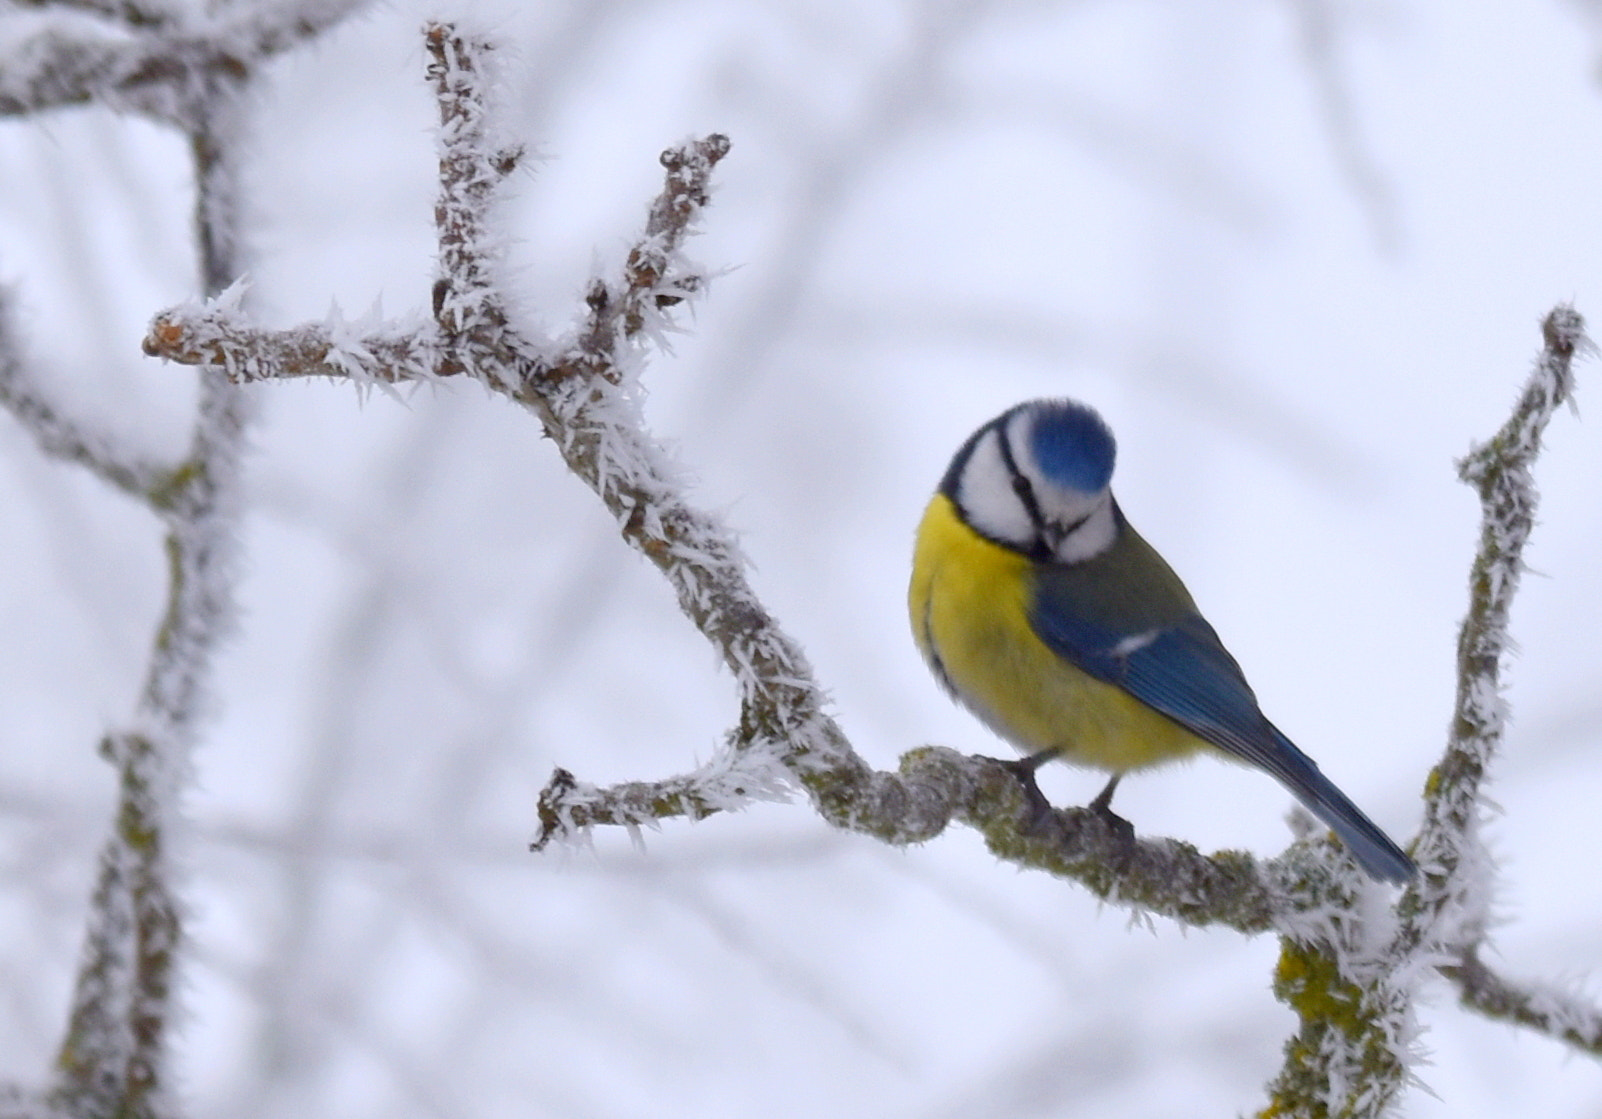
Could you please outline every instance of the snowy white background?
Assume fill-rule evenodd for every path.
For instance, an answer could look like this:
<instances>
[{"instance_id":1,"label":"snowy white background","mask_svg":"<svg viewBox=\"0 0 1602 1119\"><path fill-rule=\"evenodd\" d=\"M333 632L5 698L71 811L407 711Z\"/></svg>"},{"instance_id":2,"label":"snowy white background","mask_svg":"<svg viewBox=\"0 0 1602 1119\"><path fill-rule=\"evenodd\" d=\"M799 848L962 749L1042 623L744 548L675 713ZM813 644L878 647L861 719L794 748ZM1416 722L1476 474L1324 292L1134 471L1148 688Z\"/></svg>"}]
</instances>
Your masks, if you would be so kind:
<instances>
[{"instance_id":1,"label":"snowy white background","mask_svg":"<svg viewBox=\"0 0 1602 1119\"><path fill-rule=\"evenodd\" d=\"M1476 506L1451 461L1500 423L1539 342L1538 318L1562 298L1602 322L1602 100L1593 9L1555 2L925 3L573 2L467 8L509 44L508 123L546 156L506 214L529 313L560 326L596 260L615 261L660 183L656 152L692 133L727 131L734 144L693 256L727 272L648 381L651 419L744 537L760 591L806 647L858 749L880 766L926 741L984 753L1004 750L936 690L907 637L902 604L912 527L947 458L971 428L1020 398L1066 393L1100 406L1121 438L1120 501L1182 573L1280 724L1398 839L1417 826L1418 789L1443 740ZM195 1114L245 1117L1229 1115L1256 1107L1292 1019L1267 991L1275 943L1130 921L1067 885L1000 866L960 830L906 853L833 832L799 804L664 828L640 851L606 833L591 852L529 856L536 793L556 763L596 782L669 775L706 756L735 716L732 685L649 570L518 411L465 384L393 400L324 384L261 386L242 626L223 661L219 708L200 755L187 854L194 945L180 1069ZM112 778L93 745L132 708L164 584L152 517L73 468L42 459L13 420L0 418L0 1076L34 1082L58 1038ZM137 346L150 313L193 294L185 150L166 133L95 111L0 127L0 264L57 398L157 454L182 448L193 398L191 371L141 359ZM272 66L248 170L256 307L273 323L427 304L435 159L418 26L454 9L396 0ZM1581 985L1602 959L1602 879L1593 872L1602 684L1593 635L1602 623L1602 439L1592 422L1559 414L1537 473L1546 499L1515 621L1514 731L1491 792L1506 812L1489 833L1504 866L1500 967ZM1444 989L1424 1015L1431 1060L1404 1106L1410 1116L1598 1115L1602 1070L1545 1041L1463 1015ZM1285 844L1287 795L1262 775L1206 762L1127 781L1117 805L1144 832L1271 853ZM1102 781L1064 768L1044 780L1057 800L1083 803ZM1596 366L1580 366L1579 403L1595 413Z\"/></svg>"}]
</instances>

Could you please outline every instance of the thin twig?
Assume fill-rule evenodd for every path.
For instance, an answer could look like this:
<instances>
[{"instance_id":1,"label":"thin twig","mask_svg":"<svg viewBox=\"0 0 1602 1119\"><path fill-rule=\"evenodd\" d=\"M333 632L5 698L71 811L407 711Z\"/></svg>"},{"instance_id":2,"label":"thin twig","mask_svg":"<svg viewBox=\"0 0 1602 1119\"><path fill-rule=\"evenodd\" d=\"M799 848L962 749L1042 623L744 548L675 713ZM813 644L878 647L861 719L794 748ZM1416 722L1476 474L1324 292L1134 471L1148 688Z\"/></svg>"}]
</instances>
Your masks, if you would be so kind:
<instances>
[{"instance_id":1,"label":"thin twig","mask_svg":"<svg viewBox=\"0 0 1602 1119\"><path fill-rule=\"evenodd\" d=\"M167 25L175 19L175 13L163 5L146 5L127 0L10 0L15 7L48 10L74 9L134 28L159 28Z\"/></svg>"},{"instance_id":2,"label":"thin twig","mask_svg":"<svg viewBox=\"0 0 1602 1119\"><path fill-rule=\"evenodd\" d=\"M98 103L123 111L140 113L191 131L194 124L203 119L214 89L239 86L261 62L315 37L367 2L363 0L324 0L320 3L281 4L255 3L236 9L223 24L190 31L181 20L140 19L137 5L105 5L119 10L115 25L100 34L51 26L9 49L5 67L0 68L0 117L29 115L62 106Z\"/></svg>"},{"instance_id":3,"label":"thin twig","mask_svg":"<svg viewBox=\"0 0 1602 1119\"><path fill-rule=\"evenodd\" d=\"M493 80L483 73L494 50L488 42L457 37L447 25L431 24L425 29L425 41L431 58L426 72L434 87L439 113L439 194L434 208L439 248L439 275L434 291L434 314L442 329L452 337L475 334L491 336L505 329L507 321L493 273L500 254L500 241L491 233L484 218L499 187L518 165L524 152L518 145L493 145L488 130L489 106L482 90Z\"/></svg>"},{"instance_id":4,"label":"thin twig","mask_svg":"<svg viewBox=\"0 0 1602 1119\"><path fill-rule=\"evenodd\" d=\"M1602 1008L1565 990L1549 985L1527 981L1513 982L1492 971L1474 951L1468 951L1458 964L1442 966L1439 970L1458 987L1461 1004L1487 1017L1520 1025L1595 1057L1602 1057Z\"/></svg>"},{"instance_id":5,"label":"thin twig","mask_svg":"<svg viewBox=\"0 0 1602 1119\"><path fill-rule=\"evenodd\" d=\"M23 348L14 328L7 294L0 291L0 408L7 409L33 438L43 453L82 466L105 482L128 494L145 498L162 491L173 470L144 459L127 448L117 446L109 433L91 431L83 420L69 418L37 390L35 377L30 376Z\"/></svg>"}]
</instances>

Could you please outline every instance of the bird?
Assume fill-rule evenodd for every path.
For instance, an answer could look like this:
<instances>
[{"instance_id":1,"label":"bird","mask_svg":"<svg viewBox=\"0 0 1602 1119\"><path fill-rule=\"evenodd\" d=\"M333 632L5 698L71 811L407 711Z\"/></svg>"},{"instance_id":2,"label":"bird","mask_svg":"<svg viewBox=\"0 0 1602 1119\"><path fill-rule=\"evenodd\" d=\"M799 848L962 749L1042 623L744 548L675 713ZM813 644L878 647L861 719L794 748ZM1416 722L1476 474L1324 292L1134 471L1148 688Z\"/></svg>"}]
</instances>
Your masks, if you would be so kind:
<instances>
[{"instance_id":1,"label":"bird","mask_svg":"<svg viewBox=\"0 0 1602 1119\"><path fill-rule=\"evenodd\" d=\"M1267 771L1337 835L1362 869L1377 881L1402 884L1416 875L1415 863L1264 715L1243 673L1170 565L1131 527L1110 489L1117 449L1112 431L1093 408L1069 399L1038 399L1016 405L975 430L954 455L917 528L907 605L915 641L936 679L952 697L1026 756L1011 763L1034 801L1046 805L1034 781L1034 769L1053 758L1110 772L1112 779L1090 806L1110 817L1110 798L1125 773L1208 751Z\"/></svg>"}]
</instances>

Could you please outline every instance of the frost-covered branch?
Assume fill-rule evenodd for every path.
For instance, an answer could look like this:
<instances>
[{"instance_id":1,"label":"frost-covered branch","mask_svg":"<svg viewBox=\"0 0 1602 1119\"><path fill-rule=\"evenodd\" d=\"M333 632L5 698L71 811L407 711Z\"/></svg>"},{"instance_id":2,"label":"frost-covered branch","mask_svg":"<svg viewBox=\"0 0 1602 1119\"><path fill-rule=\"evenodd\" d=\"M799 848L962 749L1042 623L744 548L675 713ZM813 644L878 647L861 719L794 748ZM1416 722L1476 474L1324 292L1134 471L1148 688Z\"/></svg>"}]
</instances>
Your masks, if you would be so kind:
<instances>
[{"instance_id":1,"label":"frost-covered branch","mask_svg":"<svg viewBox=\"0 0 1602 1119\"><path fill-rule=\"evenodd\" d=\"M1481 536L1470 576L1470 606L1459 633L1457 694L1451 733L1443 758L1432 771L1425 790L1425 821L1414 853L1422 871L1419 882L1404 900L1401 946L1422 952L1431 947L1455 962L1439 968L1457 986L1463 1004L1484 1014L1538 1030L1596 1055L1602 1055L1602 1012L1586 1001L1541 984L1516 984L1495 974L1481 962L1492 893L1491 863L1480 836L1482 789L1490 766L1501 747L1508 716L1500 669L1514 647L1509 625L1511 606L1524 570L1523 551L1535 523L1538 495L1531 472L1548 422L1561 403L1572 402L1574 357L1595 351L1581 316L1569 305L1559 305L1542 321L1543 347L1509 419L1490 440L1474 448L1458 464L1460 478L1477 490L1482 506Z\"/></svg>"},{"instance_id":2,"label":"frost-covered branch","mask_svg":"<svg viewBox=\"0 0 1602 1119\"><path fill-rule=\"evenodd\" d=\"M167 1062L174 1016L182 920L170 854L180 822L179 801L189 774L199 721L207 711L215 647L232 627L240 460L251 409L239 389L214 370L203 371L199 409L188 454L155 506L165 525L168 578L166 610L158 627L133 730L107 735L102 751L119 773L118 805L112 833L105 844L68 1026L57 1062L61 1076L55 1097L77 1113L163 1116L172 1110ZM200 206L206 205L206 176L201 175Z\"/></svg>"},{"instance_id":3,"label":"frost-covered branch","mask_svg":"<svg viewBox=\"0 0 1602 1119\"><path fill-rule=\"evenodd\" d=\"M127 493L147 498L163 491L172 473L170 469L142 459L129 449L119 446L109 432L91 430L85 422L68 417L40 392L14 327L8 294L0 290L0 408L6 409L32 436L43 453L83 466L107 483Z\"/></svg>"},{"instance_id":4,"label":"frost-covered branch","mask_svg":"<svg viewBox=\"0 0 1602 1119\"><path fill-rule=\"evenodd\" d=\"M130 27L156 27L164 25L175 17L170 5L136 3L131 0L9 0L13 7L46 10L76 10L125 24Z\"/></svg>"},{"instance_id":5,"label":"frost-covered branch","mask_svg":"<svg viewBox=\"0 0 1602 1119\"><path fill-rule=\"evenodd\" d=\"M445 337L428 326L414 323L347 321L333 316L321 323L307 323L286 331L256 328L240 306L246 289L241 284L208 301L185 304L162 312L154 317L142 346L147 354L183 364L216 367L235 384L308 377L347 378L357 383L396 384L464 370Z\"/></svg>"},{"instance_id":6,"label":"frost-covered branch","mask_svg":"<svg viewBox=\"0 0 1602 1119\"><path fill-rule=\"evenodd\" d=\"M62 413L33 385L9 325L0 321L0 399L34 435L43 450L86 467L147 504L164 524L168 575L167 600L154 637L138 706L124 727L106 734L100 750L118 774L116 804L89 907L83 948L53 1082L44 1097L59 1114L162 1118L177 1109L168 1068L179 981L183 915L171 853L182 822L179 807L201 721L209 710L214 652L232 627L240 467L251 410L243 392L218 370L201 370L199 401L189 446L180 462L166 469L141 461ZM203 26L129 3L85 3L74 4L117 23L98 36L82 20L53 24L13 49L0 71L0 112L16 114L87 100L155 115L182 127L194 157L197 268L204 291L217 296L243 269L238 247L241 90L259 59L316 33L354 4L255 5Z\"/></svg>"},{"instance_id":7,"label":"frost-covered branch","mask_svg":"<svg viewBox=\"0 0 1602 1119\"><path fill-rule=\"evenodd\" d=\"M989 760L936 749L913 751L896 774L876 772L858 757L824 707L823 694L798 646L769 614L748 582L746 562L727 527L690 501L665 450L649 434L638 409L637 379L648 350L673 330L675 308L704 287L703 271L682 258L682 246L709 197L711 173L730 148L726 137L712 134L663 153L664 186L649 208L644 228L613 277L590 282L578 326L563 340L526 339L508 322L495 280L499 249L488 211L498 183L515 163L517 150L494 139L487 107L493 83L490 46L436 25L427 29L429 73L441 108L441 190L436 209L440 269L432 322L404 324L313 323L285 331L263 331L250 323L233 291L208 304L173 308L154 318L145 350L178 362L211 364L239 382L318 375L389 384L460 372L512 397L535 413L572 471L592 487L618 521L623 538L663 571L687 616L714 646L740 686L741 714L722 751L700 770L677 779L597 789L561 770L542 796L539 847L601 825L637 827L673 816L701 817L802 786L829 821L898 844L925 841L956 820L977 827L1004 858L1080 878L1101 895L1194 921L1221 921L1246 930L1270 927L1273 870L1242 854L1207 859L1188 846L1168 841L1128 842L1092 812L1066 809L1036 832L1018 827L1029 813L1012 775Z\"/></svg>"},{"instance_id":8,"label":"frost-covered branch","mask_svg":"<svg viewBox=\"0 0 1602 1119\"><path fill-rule=\"evenodd\" d=\"M1425 823L1412 851L1421 871L1393 915L1350 896L1308 897L1309 903L1283 925L1275 991L1302 1019L1298 1033L1287 1042L1285 1064L1270 1088L1270 1115L1383 1115L1404 1086L1416 1026L1413 1009L1419 984L1430 974L1442 974L1458 986L1463 1005L1595 1051L1602 1036L1602 1014L1581 1000L1546 987L1517 988L1479 963L1490 898L1490 863L1479 834L1482 784L1501 742L1506 716L1499 671L1510 648L1509 612L1523 567L1522 554L1533 524L1537 498L1531 471L1547 423L1558 406L1572 396L1572 358L1591 348L1580 316L1566 304L1553 310L1543 322L1544 347L1513 413L1498 433L1459 462L1459 477L1477 489L1482 503L1482 530L1470 580L1470 607L1459 635L1457 708L1446 749L1425 787Z\"/></svg>"},{"instance_id":9,"label":"frost-covered branch","mask_svg":"<svg viewBox=\"0 0 1602 1119\"><path fill-rule=\"evenodd\" d=\"M1554 985L1533 981L1514 982L1499 975L1482 962L1477 951L1465 952L1462 963L1442 967L1440 971L1456 984L1462 1004L1488 1017L1526 1027L1596 1057L1602 1057L1602 1007Z\"/></svg>"},{"instance_id":10,"label":"frost-covered branch","mask_svg":"<svg viewBox=\"0 0 1602 1119\"><path fill-rule=\"evenodd\" d=\"M1459 632L1456 703L1447 748L1425 784L1425 819L1414 853L1422 874L1403 905L1409 937L1457 948L1474 946L1484 935L1491 893L1490 862L1480 837L1481 789L1490 763L1501 747L1507 716L1500 671L1514 644L1509 631L1510 608L1524 570L1523 552L1534 524L1538 496L1531 471L1547 423L1558 406L1572 397L1574 356L1592 349L1581 316L1567 304L1554 309L1543 322L1543 348L1509 419L1490 440L1476 447L1458 463L1459 477L1477 491L1483 511L1478 549L1470 573L1470 605Z\"/></svg>"},{"instance_id":11,"label":"frost-covered branch","mask_svg":"<svg viewBox=\"0 0 1602 1119\"><path fill-rule=\"evenodd\" d=\"M844 739L819 713L819 692L798 649L768 617L745 579L745 562L725 527L689 503L666 455L645 430L638 409L637 377L646 346L670 332L672 308L702 286L701 272L680 257L679 248L707 199L711 172L729 148L726 138L714 135L664 152L665 186L649 210L645 232L628 253L616 279L591 282L582 323L569 338L552 343L525 338L508 324L494 280L498 248L487 212L496 184L516 163L510 149L492 140L486 117L491 86L489 45L436 25L428 28L429 66L441 112L441 194L436 208L440 270L435 290L435 321L409 329L383 325L361 333L325 324L266 334L251 327L231 298L159 314L145 340L146 351L183 362L208 362L238 381L321 374L384 384L464 371L534 411L574 472L592 486L620 523L624 537L665 572L690 618L711 638L742 685L745 717L730 746L747 772L743 785L769 788L777 778L772 766L835 755Z\"/></svg>"},{"instance_id":12,"label":"frost-covered branch","mask_svg":"<svg viewBox=\"0 0 1602 1119\"><path fill-rule=\"evenodd\" d=\"M438 134L440 185L435 211L439 250L439 271L433 291L434 316L448 336L469 341L479 337L490 344L505 333L507 322L495 276L502 244L489 225L489 209L505 179L516 169L525 151L521 145L497 143L490 134L490 107L485 91L494 78L485 72L492 58L492 45L458 36L437 23L426 28L425 36L430 58L427 71L435 90L440 119ZM480 365L469 356L468 367Z\"/></svg>"},{"instance_id":13,"label":"frost-covered branch","mask_svg":"<svg viewBox=\"0 0 1602 1119\"><path fill-rule=\"evenodd\" d=\"M1406 1085L1417 1027L1414 1012L1419 982L1429 971L1393 944L1394 917L1383 887L1361 877L1316 879L1306 875L1287 884L1296 905L1280 908L1276 922L1281 947L1272 985L1276 997L1296 1013L1299 1027L1285 1042L1282 1066L1268 1086L1269 1104L1260 1114L1282 1116L1383 1116Z\"/></svg>"},{"instance_id":14,"label":"frost-covered branch","mask_svg":"<svg viewBox=\"0 0 1602 1119\"><path fill-rule=\"evenodd\" d=\"M187 127L202 115L215 87L239 85L261 61L316 36L367 0L316 0L290 4L259 0L228 11L220 18L196 15L189 7L179 13L111 0L77 0L68 4L33 3L28 6L46 10L60 7L104 17L104 27L87 26L82 17L47 25L27 39L11 46L0 72L0 116L30 115L47 109L94 102Z\"/></svg>"},{"instance_id":15,"label":"frost-covered branch","mask_svg":"<svg viewBox=\"0 0 1602 1119\"><path fill-rule=\"evenodd\" d=\"M1205 856L1189 844L1169 839L1131 839L1090 808L1061 808L1038 820L1012 772L993 759L963 755L947 748L923 747L903 755L898 772L875 771L853 755L836 765L796 769L791 777L809 790L820 813L837 826L899 846L929 841L954 823L979 831L996 857L1080 882L1100 898L1195 925L1220 924L1253 934L1273 928L1285 882L1328 876L1327 865L1299 843L1284 859L1266 863L1239 851ZM569 771L558 769L539 800L540 832L532 846L538 851L554 841L571 841L596 825L636 829L673 816L697 819L772 795L772 787L750 785L750 774L717 759L691 774L654 782L629 782L604 789L578 782Z\"/></svg>"},{"instance_id":16,"label":"frost-covered branch","mask_svg":"<svg viewBox=\"0 0 1602 1119\"><path fill-rule=\"evenodd\" d=\"M677 255L692 219L706 203L711 170L729 152L728 138L714 134L697 143L663 153L662 162L667 171L665 188L651 208L643 236L627 255L620 282L609 285L597 278L585 294L590 317L569 362L591 373L607 377L614 356L626 341L643 331L660 344L660 330L670 325L662 314L703 288L703 278L694 270L675 268Z\"/></svg>"}]
</instances>

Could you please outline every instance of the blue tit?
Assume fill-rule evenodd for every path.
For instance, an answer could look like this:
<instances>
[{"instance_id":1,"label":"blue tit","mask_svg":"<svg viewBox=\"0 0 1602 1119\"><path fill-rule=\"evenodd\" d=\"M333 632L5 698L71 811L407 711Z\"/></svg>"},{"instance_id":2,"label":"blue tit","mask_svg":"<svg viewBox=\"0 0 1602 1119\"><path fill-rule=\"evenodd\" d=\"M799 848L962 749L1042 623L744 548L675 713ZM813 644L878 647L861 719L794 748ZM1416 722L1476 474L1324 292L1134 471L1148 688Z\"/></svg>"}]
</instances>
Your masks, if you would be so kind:
<instances>
[{"instance_id":1,"label":"blue tit","mask_svg":"<svg viewBox=\"0 0 1602 1119\"><path fill-rule=\"evenodd\" d=\"M979 428L956 453L919 525L908 601L917 645L941 684L994 731L1029 755L1020 765L1031 782L1034 767L1051 757L1112 772L1112 781L1093 804L1104 811L1121 774L1211 749L1268 771L1339 836L1364 870L1375 879L1403 883L1415 874L1415 864L1262 714L1252 689L1174 571L1126 520L1109 489L1116 451L1112 433L1094 410L1070 400L1039 400L1018 405Z\"/></svg>"}]
</instances>

